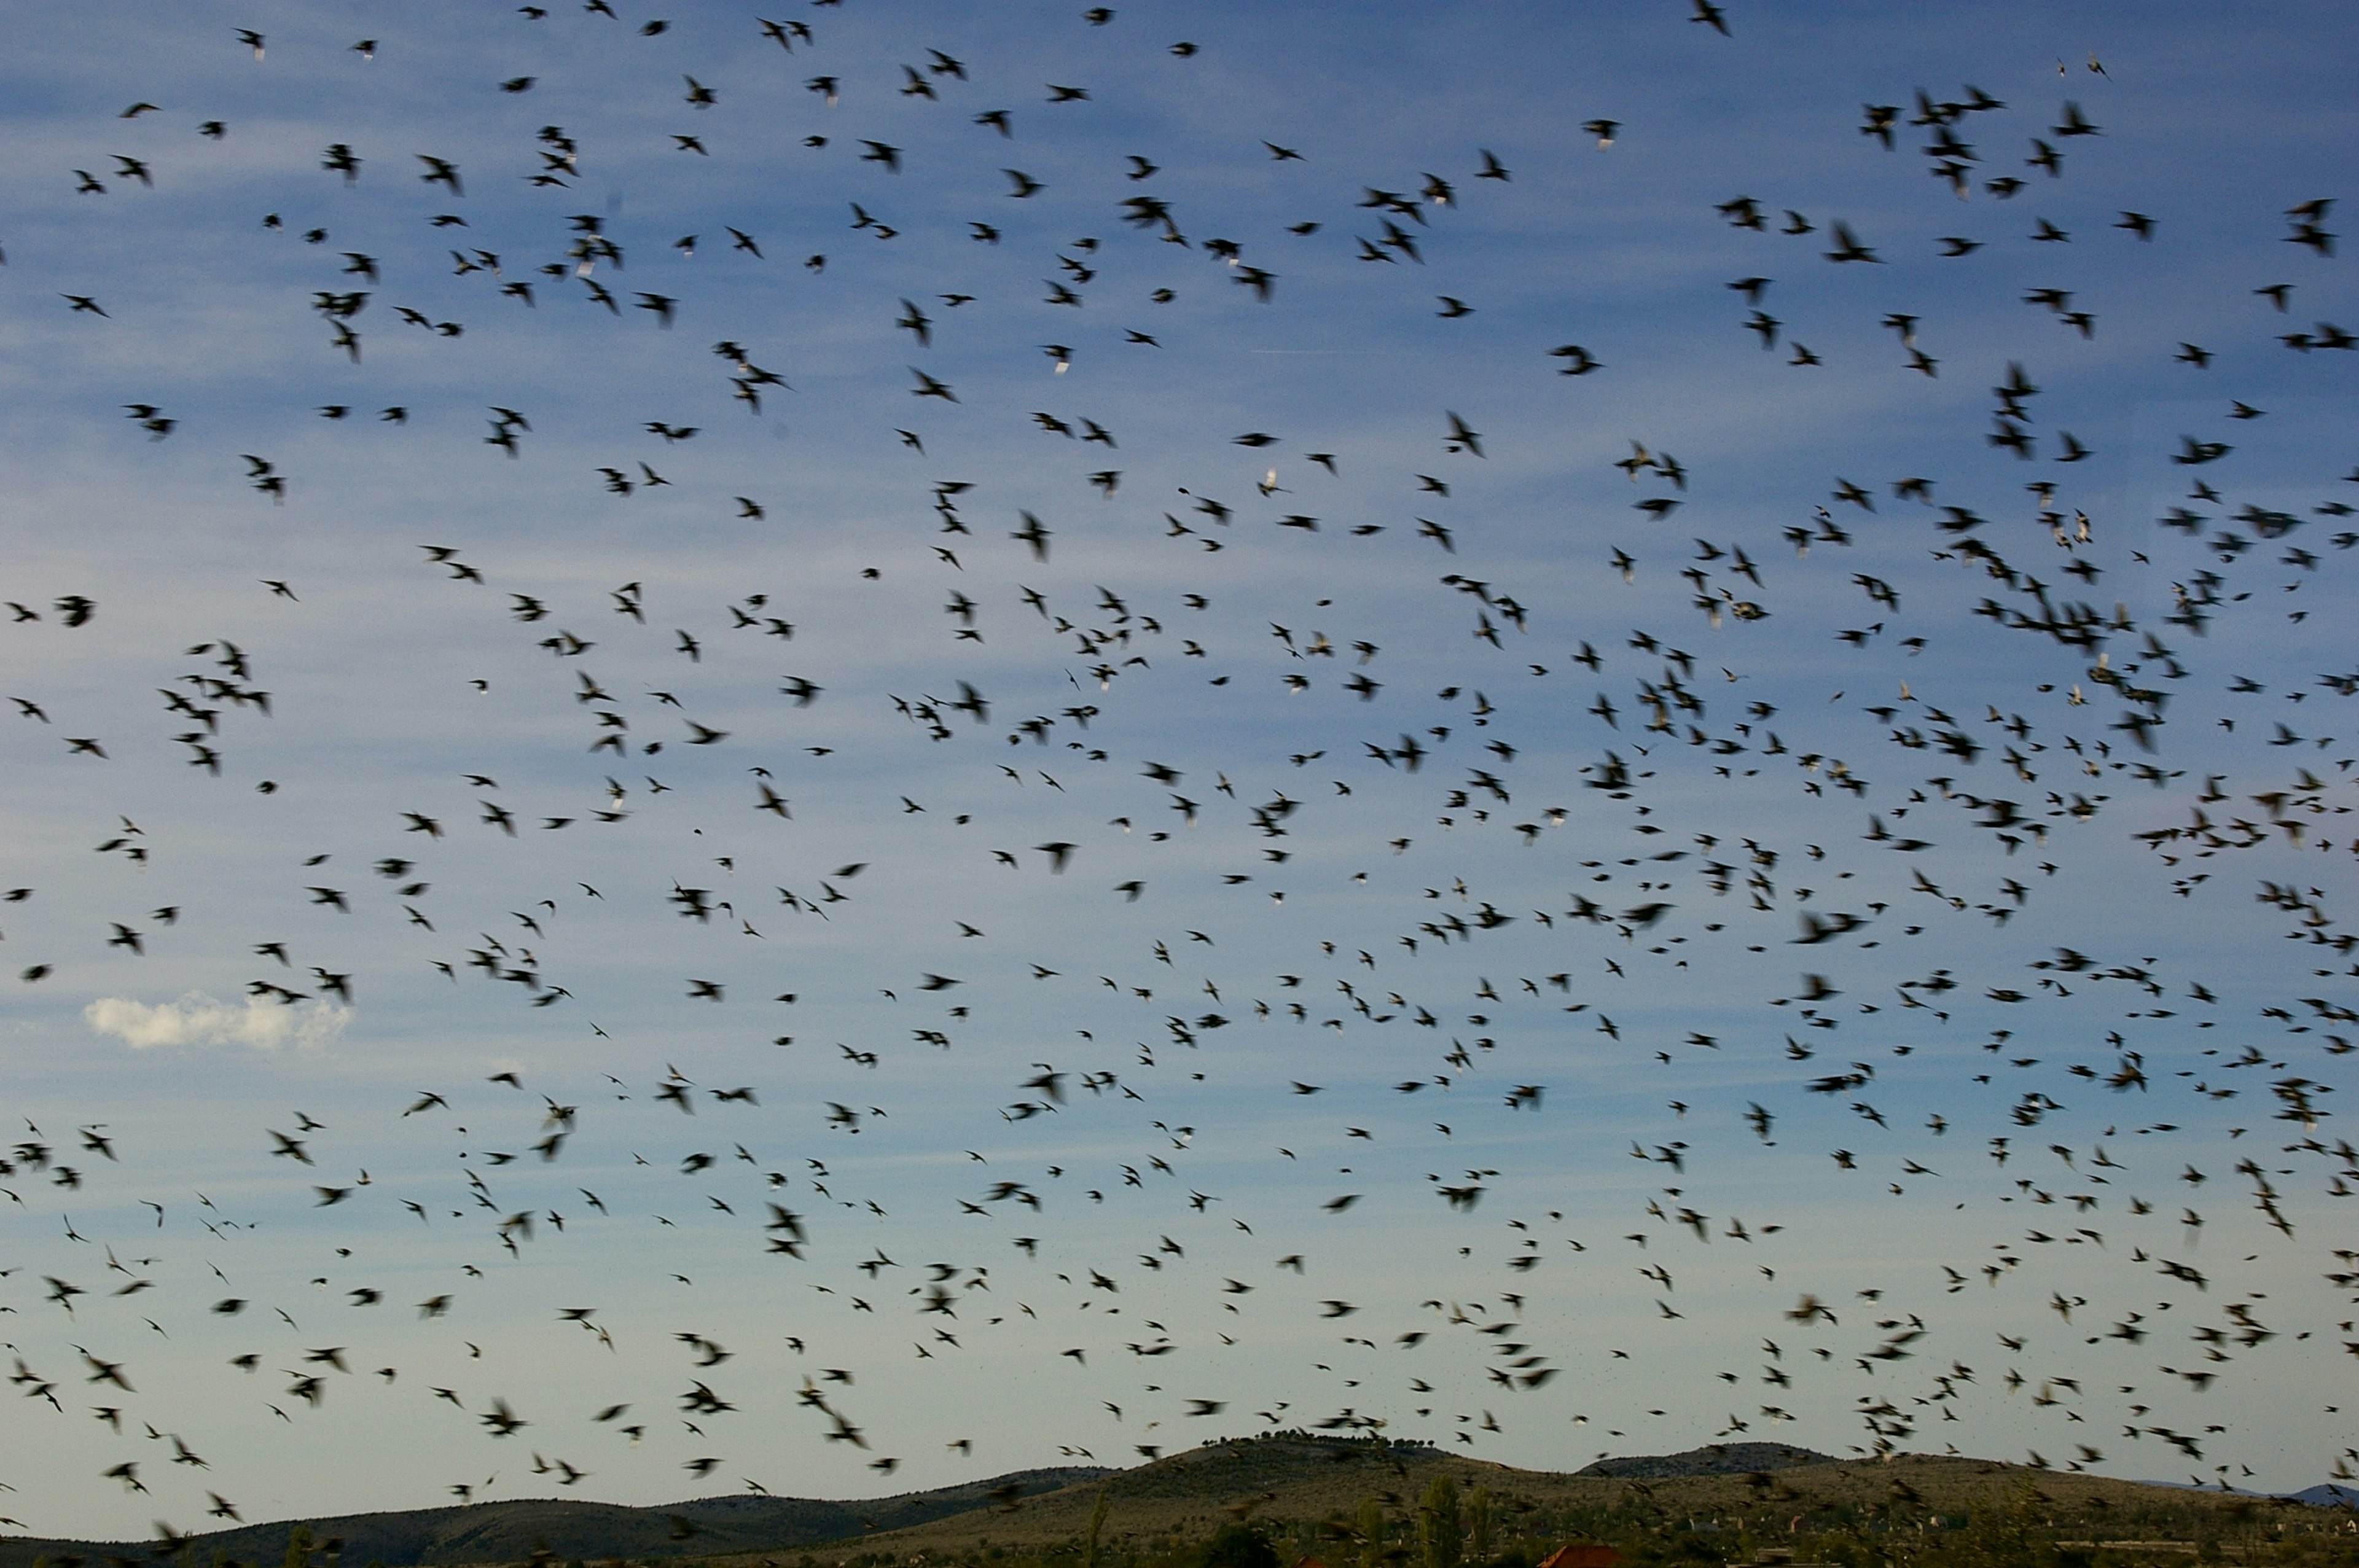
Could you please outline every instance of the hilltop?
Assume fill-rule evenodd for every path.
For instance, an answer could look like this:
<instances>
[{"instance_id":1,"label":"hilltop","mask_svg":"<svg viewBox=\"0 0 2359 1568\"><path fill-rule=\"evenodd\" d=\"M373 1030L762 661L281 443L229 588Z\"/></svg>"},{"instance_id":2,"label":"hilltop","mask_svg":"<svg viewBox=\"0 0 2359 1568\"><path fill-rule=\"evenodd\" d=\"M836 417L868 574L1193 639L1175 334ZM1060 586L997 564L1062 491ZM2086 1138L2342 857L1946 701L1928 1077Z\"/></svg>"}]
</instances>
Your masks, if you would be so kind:
<instances>
[{"instance_id":1,"label":"hilltop","mask_svg":"<svg viewBox=\"0 0 2359 1568\"><path fill-rule=\"evenodd\" d=\"M1832 1456L1792 1445L1771 1443L1745 1443L1709 1445L1669 1455L1614 1457L1598 1460L1574 1473L1581 1476L1629 1477L1649 1478L1707 1475L1738 1475L1840 1462Z\"/></svg>"}]
</instances>

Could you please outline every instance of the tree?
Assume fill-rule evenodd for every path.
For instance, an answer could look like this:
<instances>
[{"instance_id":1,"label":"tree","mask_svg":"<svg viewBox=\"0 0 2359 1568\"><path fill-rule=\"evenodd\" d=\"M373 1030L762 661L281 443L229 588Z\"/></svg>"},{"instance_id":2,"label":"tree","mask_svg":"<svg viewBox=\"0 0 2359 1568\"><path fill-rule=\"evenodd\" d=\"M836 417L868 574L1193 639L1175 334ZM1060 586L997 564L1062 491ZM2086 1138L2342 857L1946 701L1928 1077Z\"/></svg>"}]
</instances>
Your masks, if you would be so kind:
<instances>
[{"instance_id":1,"label":"tree","mask_svg":"<svg viewBox=\"0 0 2359 1568\"><path fill-rule=\"evenodd\" d=\"M1083 1568L1096 1568L1103 1528L1110 1506L1110 1487L1101 1487L1089 1524Z\"/></svg>"},{"instance_id":2,"label":"tree","mask_svg":"<svg viewBox=\"0 0 2359 1568\"><path fill-rule=\"evenodd\" d=\"M1198 1568L1280 1568L1277 1554L1267 1540L1256 1529L1237 1520L1222 1527L1202 1547Z\"/></svg>"},{"instance_id":3,"label":"tree","mask_svg":"<svg viewBox=\"0 0 2359 1568\"><path fill-rule=\"evenodd\" d=\"M1462 1553L1460 1511L1456 1485L1447 1474L1438 1475L1428 1487L1420 1507L1419 1527L1425 1568L1459 1568Z\"/></svg>"},{"instance_id":4,"label":"tree","mask_svg":"<svg viewBox=\"0 0 2359 1568\"><path fill-rule=\"evenodd\" d=\"M312 1532L308 1523L297 1523L291 1530L283 1559L283 1568L310 1568L310 1560L315 1549Z\"/></svg>"},{"instance_id":5,"label":"tree","mask_svg":"<svg viewBox=\"0 0 2359 1568\"><path fill-rule=\"evenodd\" d=\"M1494 1510L1492 1498L1486 1487L1477 1486L1469 1495L1467 1511L1468 1541L1474 1563L1480 1568L1490 1563L1493 1553Z\"/></svg>"},{"instance_id":6,"label":"tree","mask_svg":"<svg viewBox=\"0 0 2359 1568\"><path fill-rule=\"evenodd\" d=\"M1375 1498L1363 1498L1358 1508L1355 1528L1360 1540L1359 1560L1361 1568L1380 1568L1386 1535L1386 1520L1382 1502Z\"/></svg>"}]
</instances>

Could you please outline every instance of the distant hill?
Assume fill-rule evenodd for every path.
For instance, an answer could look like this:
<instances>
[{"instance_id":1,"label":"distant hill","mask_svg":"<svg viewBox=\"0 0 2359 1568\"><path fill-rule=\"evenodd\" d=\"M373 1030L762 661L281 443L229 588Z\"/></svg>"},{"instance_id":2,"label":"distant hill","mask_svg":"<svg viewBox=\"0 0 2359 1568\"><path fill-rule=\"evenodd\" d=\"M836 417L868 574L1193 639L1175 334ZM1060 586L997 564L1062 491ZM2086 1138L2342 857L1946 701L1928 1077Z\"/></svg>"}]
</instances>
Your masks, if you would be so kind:
<instances>
[{"instance_id":1,"label":"distant hill","mask_svg":"<svg viewBox=\"0 0 2359 1568\"><path fill-rule=\"evenodd\" d=\"M2329 1482L2285 1495L2291 1499L2318 1506L2359 1509L2359 1487Z\"/></svg>"},{"instance_id":2,"label":"distant hill","mask_svg":"<svg viewBox=\"0 0 2359 1568\"><path fill-rule=\"evenodd\" d=\"M1806 1465L1840 1463L1834 1457L1797 1446L1773 1443L1746 1443L1708 1445L1669 1455L1633 1456L1602 1459L1574 1473L1582 1476L1656 1478L1660 1477L1764 1473Z\"/></svg>"},{"instance_id":3,"label":"distant hill","mask_svg":"<svg viewBox=\"0 0 2359 1568\"><path fill-rule=\"evenodd\" d=\"M342 1563L354 1568L375 1563L389 1568L525 1561L544 1549L561 1561L623 1556L644 1559L788 1550L916 1526L1108 1475L1101 1467L1075 1466L1021 1471L966 1485L875 1499L849 1501L734 1495L649 1509L552 1499L502 1501L427 1509L308 1519L315 1539L340 1538ZM211 1561L216 1552L240 1562L277 1564L295 1520L280 1520L193 1536L198 1562ZM27 1568L38 1555L60 1566L63 1559L146 1558L153 1543L47 1541L0 1537L0 1568Z\"/></svg>"}]
</instances>

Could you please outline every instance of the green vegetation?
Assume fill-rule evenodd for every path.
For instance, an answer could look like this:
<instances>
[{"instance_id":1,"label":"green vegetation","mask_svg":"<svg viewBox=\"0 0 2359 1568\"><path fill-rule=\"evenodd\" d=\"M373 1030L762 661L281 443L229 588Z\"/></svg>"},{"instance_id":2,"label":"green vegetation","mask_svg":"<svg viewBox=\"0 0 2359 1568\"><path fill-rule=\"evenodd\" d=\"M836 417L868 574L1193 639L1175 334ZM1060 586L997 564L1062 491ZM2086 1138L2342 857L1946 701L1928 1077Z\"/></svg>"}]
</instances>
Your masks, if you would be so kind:
<instances>
[{"instance_id":1,"label":"green vegetation","mask_svg":"<svg viewBox=\"0 0 2359 1568\"><path fill-rule=\"evenodd\" d=\"M1434 1476L1427 1487L1419 1510L1419 1530L1424 1568L1460 1568L1463 1542L1457 1480L1444 1473Z\"/></svg>"},{"instance_id":2,"label":"green vegetation","mask_svg":"<svg viewBox=\"0 0 2359 1568\"><path fill-rule=\"evenodd\" d=\"M1091 1516L1082 1568L1097 1568L1099 1549L1103 1525L1111 1503L1111 1487L1102 1487Z\"/></svg>"},{"instance_id":3,"label":"green vegetation","mask_svg":"<svg viewBox=\"0 0 2359 1568\"><path fill-rule=\"evenodd\" d=\"M1198 1568L1281 1568L1280 1559L1272 1545L1260 1530L1241 1521L1224 1524L1200 1550Z\"/></svg>"}]
</instances>

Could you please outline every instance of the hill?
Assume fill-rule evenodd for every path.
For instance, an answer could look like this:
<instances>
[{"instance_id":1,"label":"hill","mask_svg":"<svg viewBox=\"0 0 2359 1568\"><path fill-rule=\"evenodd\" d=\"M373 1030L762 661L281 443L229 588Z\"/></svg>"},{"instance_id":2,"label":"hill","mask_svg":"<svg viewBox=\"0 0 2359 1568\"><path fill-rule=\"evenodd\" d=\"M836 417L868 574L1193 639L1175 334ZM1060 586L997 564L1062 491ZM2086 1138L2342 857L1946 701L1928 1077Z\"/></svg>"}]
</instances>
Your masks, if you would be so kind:
<instances>
[{"instance_id":1,"label":"hill","mask_svg":"<svg viewBox=\"0 0 2359 1568\"><path fill-rule=\"evenodd\" d=\"M553 1498L499 1501L427 1509L308 1519L315 1541L339 1540L342 1563L401 1568L431 1565L524 1562L541 1550L566 1561L625 1556L639 1559L793 1549L916 1525L993 1506L995 1494L1010 1498L1090 1480L1109 1473L1094 1466L1020 1471L962 1486L867 1500L845 1501L735 1494L650 1509ZM199 1562L211 1562L217 1552L242 1563L279 1563L294 1519L250 1525L190 1537ZM38 1556L63 1568L68 1559L145 1558L153 1544L0 1538L0 1568L29 1568Z\"/></svg>"},{"instance_id":2,"label":"hill","mask_svg":"<svg viewBox=\"0 0 2359 1568\"><path fill-rule=\"evenodd\" d=\"M1516 1469L1419 1444L1295 1433L1208 1444L1125 1471L1086 1466L1025 1471L959 1487L858 1502L734 1495L652 1509L544 1499L310 1519L315 1539L339 1538L342 1563L356 1568L669 1560L707 1568L883 1568L888 1564L1082 1568L1094 1533L1098 1562L1120 1568L1190 1568L1193 1547L1232 1521L1248 1521L1276 1545L1281 1560L1396 1568L1420 1556L1421 1506L1437 1479L1448 1479L1458 1500L1469 1568L1529 1568L1555 1546L1578 1540L1614 1542L1635 1558L1742 1563L1772 1547L1808 1560L1884 1555L1904 1531L1923 1562L2033 1562L2060 1541L2077 1550L2108 1542L2107 1563L2181 1563L2199 1548L2292 1563L2359 1563L2357 1541L2327 1486L2288 1499L2131 1481L1950 1455L1845 1460L1779 1444L1714 1445L1677 1454L1620 1457L1570 1473ZM185 1562L279 1563L292 1520L195 1536ZM17 1540L0 1540L0 1568L146 1558L151 1546Z\"/></svg>"},{"instance_id":3,"label":"hill","mask_svg":"<svg viewBox=\"0 0 2359 1568\"><path fill-rule=\"evenodd\" d=\"M2327 1562L2359 1561L2334 1513L2288 1500L2169 1487L1956 1456L1898 1454L1882 1460L1841 1460L1781 1444L1734 1445L1610 1462L1618 1474L1526 1471L1415 1444L1316 1438L1299 1433L1219 1443L993 1509L813 1550L795 1568L881 1568L896 1563L1081 1565L1102 1498L1098 1559L1133 1568L1187 1568L1185 1550L1234 1519L1250 1521L1273 1541L1283 1563L1310 1556L1334 1567L1393 1568L1419 1560L1420 1503L1437 1476L1452 1481L1465 1522L1479 1493L1490 1515L1490 1568L1528 1568L1556 1546L1581 1540L1617 1542L1633 1557L1748 1562L1762 1549L1792 1549L1799 1559L1875 1560L1896 1530L1965 1562L2035 1562L2056 1541L2175 1542L2142 1553L2109 1553L2108 1563L2179 1562L2208 1541L2233 1554L2315 1545ZM757 1556L734 1558L712 1568L776 1568Z\"/></svg>"}]
</instances>

